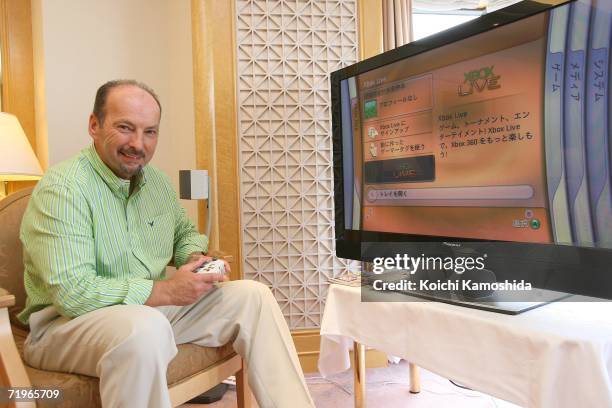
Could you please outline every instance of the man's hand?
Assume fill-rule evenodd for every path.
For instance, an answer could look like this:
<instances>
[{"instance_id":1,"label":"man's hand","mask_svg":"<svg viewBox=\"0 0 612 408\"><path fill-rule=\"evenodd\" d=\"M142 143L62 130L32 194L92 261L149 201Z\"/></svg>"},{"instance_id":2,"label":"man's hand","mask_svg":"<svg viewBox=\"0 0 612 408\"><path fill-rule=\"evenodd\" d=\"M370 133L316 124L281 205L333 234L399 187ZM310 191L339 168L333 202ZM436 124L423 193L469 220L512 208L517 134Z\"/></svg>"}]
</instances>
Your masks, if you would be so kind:
<instances>
[{"instance_id":1,"label":"man's hand","mask_svg":"<svg viewBox=\"0 0 612 408\"><path fill-rule=\"evenodd\" d=\"M225 276L206 274L198 274L193 272L203 265L207 259L212 259L201 255L196 260L185 264L170 278L162 281L155 281L152 292L145 305L151 306L174 305L188 305L196 302L200 297L213 288L216 282L227 280Z\"/></svg>"}]
</instances>

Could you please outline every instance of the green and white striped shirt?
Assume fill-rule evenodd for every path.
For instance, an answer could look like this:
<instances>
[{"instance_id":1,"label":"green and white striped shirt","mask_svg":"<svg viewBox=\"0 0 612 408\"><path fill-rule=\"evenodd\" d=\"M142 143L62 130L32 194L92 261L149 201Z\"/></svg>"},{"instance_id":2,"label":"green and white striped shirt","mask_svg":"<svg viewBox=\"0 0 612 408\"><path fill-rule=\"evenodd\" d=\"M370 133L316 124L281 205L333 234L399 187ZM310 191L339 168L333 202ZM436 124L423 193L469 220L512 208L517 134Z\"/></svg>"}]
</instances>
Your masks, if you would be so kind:
<instances>
[{"instance_id":1,"label":"green and white striped shirt","mask_svg":"<svg viewBox=\"0 0 612 408\"><path fill-rule=\"evenodd\" d=\"M26 306L18 319L27 324L30 314L52 304L62 316L75 317L106 306L118 304L143 304L150 295L154 280L165 279L165 268L173 256L176 267L182 266L192 252L207 250L208 238L199 234L193 224L186 216L167 177L157 169L147 164L134 180L134 186L130 195L130 182L119 178L103 163L92 145L74 158L50 168L34 190L22 222L20 237L24 247L25 285L27 296Z\"/></svg>"}]
</instances>

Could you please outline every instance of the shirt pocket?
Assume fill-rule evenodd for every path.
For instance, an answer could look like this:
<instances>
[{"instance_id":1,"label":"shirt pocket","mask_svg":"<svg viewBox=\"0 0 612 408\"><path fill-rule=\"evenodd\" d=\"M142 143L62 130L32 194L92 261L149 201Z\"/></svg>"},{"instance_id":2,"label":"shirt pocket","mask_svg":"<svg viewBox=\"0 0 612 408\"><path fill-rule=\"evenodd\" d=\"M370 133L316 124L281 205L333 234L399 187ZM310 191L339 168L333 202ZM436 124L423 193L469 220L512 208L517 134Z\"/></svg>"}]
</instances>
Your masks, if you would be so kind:
<instances>
[{"instance_id":1,"label":"shirt pocket","mask_svg":"<svg viewBox=\"0 0 612 408\"><path fill-rule=\"evenodd\" d=\"M170 212L165 212L142 220L143 224L142 229L143 232L141 236L143 245L143 250L151 256L156 258L161 257L170 260L173 254L174 244L174 215Z\"/></svg>"}]
</instances>

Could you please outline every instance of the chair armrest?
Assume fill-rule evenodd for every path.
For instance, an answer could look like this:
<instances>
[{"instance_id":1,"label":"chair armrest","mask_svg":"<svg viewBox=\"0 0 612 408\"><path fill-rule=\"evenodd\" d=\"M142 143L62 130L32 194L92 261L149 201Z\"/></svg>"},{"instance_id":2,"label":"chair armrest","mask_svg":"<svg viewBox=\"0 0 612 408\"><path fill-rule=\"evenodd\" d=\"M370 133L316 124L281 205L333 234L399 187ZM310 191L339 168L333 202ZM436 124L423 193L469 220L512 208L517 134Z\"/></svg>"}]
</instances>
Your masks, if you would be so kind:
<instances>
[{"instance_id":1,"label":"chair armrest","mask_svg":"<svg viewBox=\"0 0 612 408\"><path fill-rule=\"evenodd\" d=\"M208 256L210 256L225 260L229 263L233 263L234 261L234 256L230 255L223 251L217 250L212 250L207 253Z\"/></svg>"},{"instance_id":2,"label":"chair armrest","mask_svg":"<svg viewBox=\"0 0 612 408\"><path fill-rule=\"evenodd\" d=\"M15 299L14 295L13 295L5 289L0 287L0 307L5 307L7 308L13 306L15 303Z\"/></svg>"}]
</instances>

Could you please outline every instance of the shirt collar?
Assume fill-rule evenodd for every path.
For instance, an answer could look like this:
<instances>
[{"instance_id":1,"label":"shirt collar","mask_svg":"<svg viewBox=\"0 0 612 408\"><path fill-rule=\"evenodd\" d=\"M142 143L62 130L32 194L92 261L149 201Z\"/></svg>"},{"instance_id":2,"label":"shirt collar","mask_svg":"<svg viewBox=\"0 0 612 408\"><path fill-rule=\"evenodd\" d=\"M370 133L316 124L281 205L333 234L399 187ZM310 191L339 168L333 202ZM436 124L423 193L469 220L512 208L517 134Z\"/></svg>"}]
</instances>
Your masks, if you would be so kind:
<instances>
[{"instance_id":1,"label":"shirt collar","mask_svg":"<svg viewBox=\"0 0 612 408\"><path fill-rule=\"evenodd\" d=\"M82 153L92 166L96 172L113 192L123 198L128 198L130 195L130 180L125 180L115 175L109 167L102 161L97 152L93 144L83 150ZM134 189L133 193L142 188L146 183L146 165L139 173L131 179L136 183L137 189Z\"/></svg>"}]
</instances>

